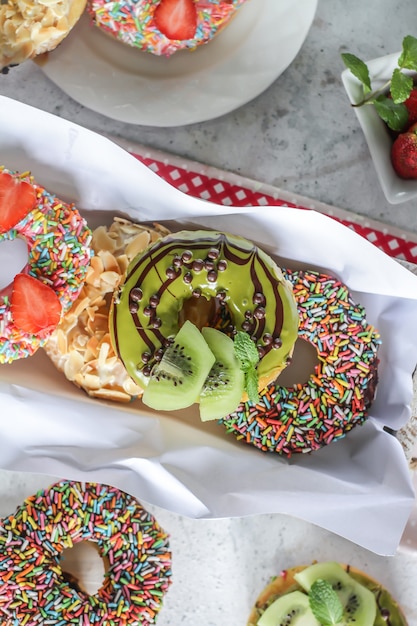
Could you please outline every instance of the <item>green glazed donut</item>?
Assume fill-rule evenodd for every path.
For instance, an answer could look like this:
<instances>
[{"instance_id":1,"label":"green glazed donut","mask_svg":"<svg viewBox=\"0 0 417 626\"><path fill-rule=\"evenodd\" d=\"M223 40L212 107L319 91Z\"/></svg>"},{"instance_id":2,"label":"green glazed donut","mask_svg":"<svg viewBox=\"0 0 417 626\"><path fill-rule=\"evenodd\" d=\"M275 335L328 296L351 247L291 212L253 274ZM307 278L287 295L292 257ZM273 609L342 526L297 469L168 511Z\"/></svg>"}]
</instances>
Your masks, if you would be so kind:
<instances>
[{"instance_id":1,"label":"green glazed donut","mask_svg":"<svg viewBox=\"0 0 417 626\"><path fill-rule=\"evenodd\" d=\"M212 231L183 231L163 237L132 261L128 268L124 283L114 295L110 316L110 329L113 346L131 377L142 387L146 388L152 368L159 360L178 332L181 322L181 311L188 300L208 301L213 300L216 308L227 312L230 323L226 332L232 336L239 330L247 332L256 343L260 359L258 369L260 389L276 378L289 361L298 333L298 312L291 285L273 260L253 243L238 236Z\"/></svg>"}]
</instances>

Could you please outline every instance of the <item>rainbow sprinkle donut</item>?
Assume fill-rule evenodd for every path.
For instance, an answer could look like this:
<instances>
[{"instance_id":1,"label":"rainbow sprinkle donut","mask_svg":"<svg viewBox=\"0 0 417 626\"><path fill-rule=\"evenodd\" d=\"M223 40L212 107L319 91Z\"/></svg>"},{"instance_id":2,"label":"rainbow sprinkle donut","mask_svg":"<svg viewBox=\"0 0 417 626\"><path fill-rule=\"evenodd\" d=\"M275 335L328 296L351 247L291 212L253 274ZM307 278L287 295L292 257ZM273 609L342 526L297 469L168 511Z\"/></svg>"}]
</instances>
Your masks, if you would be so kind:
<instances>
[{"instance_id":1,"label":"rainbow sprinkle donut","mask_svg":"<svg viewBox=\"0 0 417 626\"><path fill-rule=\"evenodd\" d=\"M36 183L28 173L20 175L0 167L0 242L20 238L27 242L28 250L28 258L25 273L51 288L60 302L63 311L68 310L81 291L90 261L90 252L91 232L85 221L74 207L65 203ZM48 334L42 333L38 334L29 332L17 324L12 312L13 284L0 291L0 363L6 363L32 355L46 341Z\"/></svg>"},{"instance_id":2,"label":"rainbow sprinkle donut","mask_svg":"<svg viewBox=\"0 0 417 626\"><path fill-rule=\"evenodd\" d=\"M145 626L153 624L161 607L162 597L169 587L171 574L171 558L167 536L154 519L133 497L114 488L98 484L61 481L25 500L15 513L4 520L0 526L0 614L6 617L8 625L34 625L62 626L70 623L79 626L126 626L130 624ZM81 541L93 541L108 565L103 584L95 595L90 595L72 587L63 574L60 563L63 550Z\"/></svg>"},{"instance_id":3,"label":"rainbow sprinkle donut","mask_svg":"<svg viewBox=\"0 0 417 626\"><path fill-rule=\"evenodd\" d=\"M179 50L191 50L210 41L229 21L245 0L137 0L88 0L87 10L95 25L121 42L156 55L170 56Z\"/></svg>"},{"instance_id":4,"label":"rainbow sprinkle donut","mask_svg":"<svg viewBox=\"0 0 417 626\"><path fill-rule=\"evenodd\" d=\"M260 395L260 402L255 406L247 402L241 404L237 411L221 421L229 433L264 451L275 452L289 457L294 453L307 453L318 449L345 436L354 426L364 422L375 394L377 382L377 353L381 338L375 328L366 321L364 307L354 303L346 285L330 276L312 271L299 271L283 270L284 276L292 283L300 319L299 337L313 345L317 349L318 362L313 373L305 384L296 384L291 387L279 386L276 382L268 386Z\"/></svg>"}]
</instances>

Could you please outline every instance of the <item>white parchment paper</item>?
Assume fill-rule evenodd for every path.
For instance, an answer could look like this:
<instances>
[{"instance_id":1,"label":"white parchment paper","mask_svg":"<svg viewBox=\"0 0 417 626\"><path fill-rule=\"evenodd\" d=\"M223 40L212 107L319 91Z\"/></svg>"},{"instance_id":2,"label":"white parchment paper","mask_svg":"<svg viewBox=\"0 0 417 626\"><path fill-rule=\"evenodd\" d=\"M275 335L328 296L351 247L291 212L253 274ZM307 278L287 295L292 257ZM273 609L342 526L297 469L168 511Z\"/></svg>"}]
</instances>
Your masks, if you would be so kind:
<instances>
[{"instance_id":1,"label":"white parchment paper","mask_svg":"<svg viewBox=\"0 0 417 626\"><path fill-rule=\"evenodd\" d=\"M201 424L194 408L172 414L158 414L144 408L139 400L126 406L94 401L63 379L41 350L31 358L0 367L0 468L110 483L152 504L192 518L234 517L263 513L283 513L307 520L380 554L394 554L415 498L406 460L398 440L383 430L384 426L396 430L408 421L412 396L412 374L417 361L417 277L354 232L327 217L314 212L280 207L237 209L209 204L180 193L112 142L74 124L0 96L0 162L10 169L31 170L37 181L66 200L73 200L93 223L120 212L136 220L176 220L179 228L189 222L245 235L282 260L282 265L321 268L341 278L350 288L355 299L366 307L368 319L379 329L382 337L378 392L367 423L354 429L345 439L311 455L295 456L289 461L271 453L264 454L227 436L218 424Z\"/></svg>"}]
</instances>

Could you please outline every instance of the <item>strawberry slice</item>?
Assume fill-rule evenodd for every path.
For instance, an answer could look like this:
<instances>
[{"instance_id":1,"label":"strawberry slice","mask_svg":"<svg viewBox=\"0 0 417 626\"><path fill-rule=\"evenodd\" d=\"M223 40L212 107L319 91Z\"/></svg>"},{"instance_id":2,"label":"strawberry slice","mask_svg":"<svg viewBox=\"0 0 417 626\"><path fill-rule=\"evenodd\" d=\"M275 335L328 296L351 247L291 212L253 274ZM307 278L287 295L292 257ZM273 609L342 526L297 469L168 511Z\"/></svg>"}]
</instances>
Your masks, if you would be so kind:
<instances>
[{"instance_id":1,"label":"strawberry slice","mask_svg":"<svg viewBox=\"0 0 417 626\"><path fill-rule=\"evenodd\" d=\"M37 335L42 338L48 336L56 327L60 320L62 307L58 297L52 288L29 275L21 273L15 276L11 298L11 310L13 321L17 327L27 333Z\"/></svg>"},{"instance_id":2,"label":"strawberry slice","mask_svg":"<svg viewBox=\"0 0 417 626\"><path fill-rule=\"evenodd\" d=\"M12 228L34 208L36 201L36 193L32 185L6 172L2 171L0 173L0 233L4 233Z\"/></svg>"},{"instance_id":3,"label":"strawberry slice","mask_svg":"<svg viewBox=\"0 0 417 626\"><path fill-rule=\"evenodd\" d=\"M154 14L155 23L157 27L167 38L175 40L183 40L192 39L195 34L197 26L197 13L194 0L161 0Z\"/></svg>"}]
</instances>

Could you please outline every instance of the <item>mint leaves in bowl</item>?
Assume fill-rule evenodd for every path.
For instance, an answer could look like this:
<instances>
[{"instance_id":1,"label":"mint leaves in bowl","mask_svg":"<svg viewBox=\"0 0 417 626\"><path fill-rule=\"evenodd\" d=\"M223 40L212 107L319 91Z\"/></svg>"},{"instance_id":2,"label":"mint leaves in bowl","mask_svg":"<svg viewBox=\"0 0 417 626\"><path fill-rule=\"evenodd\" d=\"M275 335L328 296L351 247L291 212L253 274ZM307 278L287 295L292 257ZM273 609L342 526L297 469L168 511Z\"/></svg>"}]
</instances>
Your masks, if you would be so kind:
<instances>
[{"instance_id":1,"label":"mint leaves in bowl","mask_svg":"<svg viewBox=\"0 0 417 626\"><path fill-rule=\"evenodd\" d=\"M417 91L414 93L414 80L417 75L417 39L411 36L404 37L402 51L366 62L349 53L342 54L342 59L347 68L342 74L342 81L365 136L383 192L390 203L397 204L417 197L417 159L416 163L416 178L404 179L394 168L391 158L393 144L399 134L405 134L414 123L410 110L417 99Z\"/></svg>"}]
</instances>

